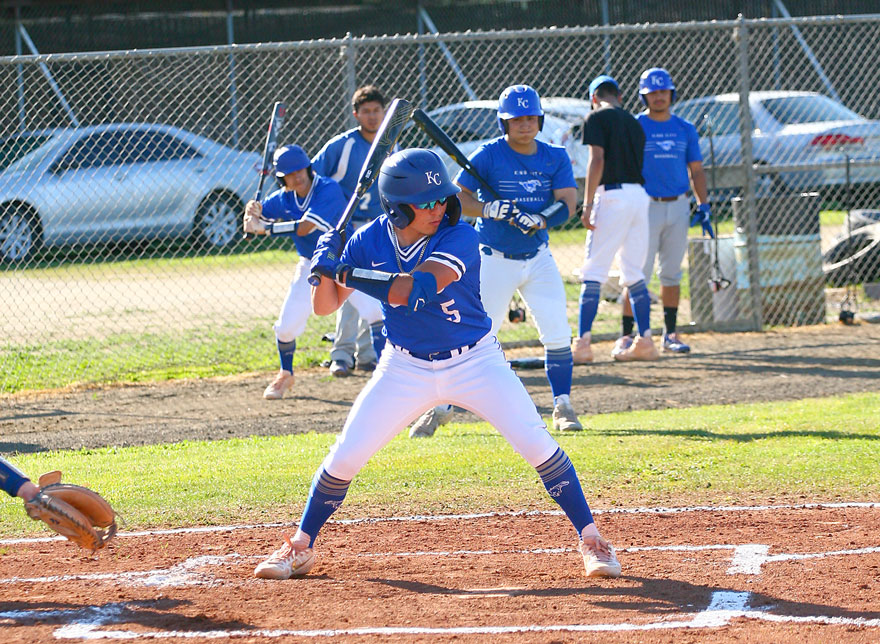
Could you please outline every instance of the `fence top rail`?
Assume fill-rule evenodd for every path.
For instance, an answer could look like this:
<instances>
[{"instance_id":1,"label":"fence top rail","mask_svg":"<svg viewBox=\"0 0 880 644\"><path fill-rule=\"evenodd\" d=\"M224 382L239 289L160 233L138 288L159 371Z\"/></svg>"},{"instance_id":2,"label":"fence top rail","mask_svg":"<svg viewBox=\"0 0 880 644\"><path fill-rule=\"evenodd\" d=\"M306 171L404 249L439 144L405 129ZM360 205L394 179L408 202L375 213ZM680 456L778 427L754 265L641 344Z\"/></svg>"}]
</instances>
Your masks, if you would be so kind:
<instances>
[{"instance_id":1,"label":"fence top rail","mask_svg":"<svg viewBox=\"0 0 880 644\"><path fill-rule=\"evenodd\" d=\"M448 43L466 41L488 41L515 38L552 38L716 30L793 27L839 26L843 24L865 24L880 23L880 13L876 14L838 15L781 18L741 19L696 22L625 24L598 26L556 27L516 30L474 31L419 35L415 34L375 36L365 36L299 41L170 48L142 49L10 56L0 57L0 65L103 61L115 58L128 58L189 55L219 55L360 47L396 44L401 45Z\"/></svg>"}]
</instances>

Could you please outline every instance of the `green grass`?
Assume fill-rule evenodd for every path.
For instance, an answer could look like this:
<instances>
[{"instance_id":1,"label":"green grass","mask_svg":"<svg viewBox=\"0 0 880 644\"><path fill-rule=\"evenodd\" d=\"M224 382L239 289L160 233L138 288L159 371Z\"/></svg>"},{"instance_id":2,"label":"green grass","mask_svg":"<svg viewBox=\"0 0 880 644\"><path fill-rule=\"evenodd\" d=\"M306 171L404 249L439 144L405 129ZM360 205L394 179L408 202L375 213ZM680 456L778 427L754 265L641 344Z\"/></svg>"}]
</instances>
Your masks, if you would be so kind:
<instances>
[{"instance_id":1,"label":"green grass","mask_svg":"<svg viewBox=\"0 0 880 644\"><path fill-rule=\"evenodd\" d=\"M648 504L733 503L764 501L876 500L880 491L880 432L875 419L880 416L880 393L871 393L800 401L607 414L587 418L588 431L575 435L555 435L578 468L587 496L594 508ZM127 529L294 520L301 512L310 481L335 435L311 434L275 437L256 437L213 442L183 442L156 446L19 454L12 460L28 474L60 468L68 481L90 486L102 492L125 517ZM521 508L554 509L535 473L492 428L483 423L446 425L434 439L414 441L402 434L377 454L355 480L339 517L420 513L446 513ZM41 531L23 512L20 501L4 498L0 506L0 535L9 536Z\"/></svg>"}]
</instances>

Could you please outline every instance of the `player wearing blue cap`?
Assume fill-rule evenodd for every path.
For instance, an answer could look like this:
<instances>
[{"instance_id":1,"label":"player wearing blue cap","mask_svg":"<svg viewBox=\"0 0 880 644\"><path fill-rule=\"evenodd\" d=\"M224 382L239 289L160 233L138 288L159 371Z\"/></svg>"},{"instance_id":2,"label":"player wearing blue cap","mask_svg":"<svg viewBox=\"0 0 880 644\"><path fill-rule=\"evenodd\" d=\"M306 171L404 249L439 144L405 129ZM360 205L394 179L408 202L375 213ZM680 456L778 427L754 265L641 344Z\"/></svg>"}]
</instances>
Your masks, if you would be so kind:
<instances>
[{"instance_id":1,"label":"player wearing blue cap","mask_svg":"<svg viewBox=\"0 0 880 644\"><path fill-rule=\"evenodd\" d=\"M480 146L469 158L477 172L495 191L500 199L486 191L475 177L462 170L454 179L462 189L461 200L464 214L477 218L476 228L483 256L481 268L482 302L492 322L492 333L496 335L506 315L511 298L517 291L530 309L545 351L545 368L553 396L552 427L563 432L583 429L570 401L572 376L571 329L568 322L564 284L549 247L548 229L565 223L574 211L576 203L576 187L571 161L565 149L536 139L543 125L544 114L537 91L528 85L513 85L500 94L497 116L501 136ZM451 408L431 409L413 425L410 436L431 436L438 425L449 420Z\"/></svg>"},{"instance_id":2,"label":"player wearing blue cap","mask_svg":"<svg viewBox=\"0 0 880 644\"><path fill-rule=\"evenodd\" d=\"M593 109L585 120L582 142L590 148L581 221L587 229L580 301L579 332L573 346L573 356L576 364L591 362L593 358L590 342L592 325L598 310L600 286L607 278L612 262L619 251L622 279L627 287L639 334L627 350L615 357L619 360L657 359L659 354L650 336L650 299L643 272L648 245L648 227L647 216L649 197L645 190L642 172L645 141L644 131L634 117L621 107L619 86L611 76L601 75L590 82L589 93Z\"/></svg>"},{"instance_id":3,"label":"player wearing blue cap","mask_svg":"<svg viewBox=\"0 0 880 644\"><path fill-rule=\"evenodd\" d=\"M645 188L651 199L648 214L649 227L648 252L643 271L647 280L653 272L656 255L659 265L660 294L664 313L663 351L686 354L691 349L677 334L677 320L682 272L682 261L687 248L688 227L700 224L704 233L713 238L711 214L697 131L694 125L672 113L671 107L676 97L676 88L670 75L664 68L653 67L642 73L639 83L639 97L647 109L637 117L646 135L643 175L645 179ZM632 333L634 321L627 297L623 301L622 334L611 351L613 357L623 354L633 341ZM692 216L687 191L692 187L698 205Z\"/></svg>"},{"instance_id":4,"label":"player wearing blue cap","mask_svg":"<svg viewBox=\"0 0 880 644\"><path fill-rule=\"evenodd\" d=\"M298 531L254 571L258 578L286 579L307 574L316 562L313 547L318 531L342 503L352 480L370 458L429 406L447 402L469 409L491 423L538 473L549 494L559 504L576 530L587 576L620 576L620 566L613 549L599 534L572 463L547 430L522 383L509 366L491 329L493 325L482 306L480 295L481 258L477 233L471 226L458 224L462 210L458 187L451 182L441 158L431 150L409 149L390 156L382 166L377 183L385 215L358 230L343 248L341 236L333 230L321 236L311 267L323 277L311 293L315 314L332 314L351 293L362 292L382 301L388 341L373 376L355 400L342 431L314 477Z\"/></svg>"},{"instance_id":5,"label":"player wearing blue cap","mask_svg":"<svg viewBox=\"0 0 880 644\"><path fill-rule=\"evenodd\" d=\"M300 258L274 328L280 363L279 372L263 393L265 399L281 399L294 384L293 361L297 337L304 331L308 317L311 312L308 279L310 261L320 234L334 227L347 203L337 182L314 172L308 156L299 145L289 145L276 149L273 159L274 172L281 187L260 202L251 199L245 206L244 231L260 235L281 234L291 236ZM372 324L377 343L383 344L381 310L378 302L361 293L352 299L359 313Z\"/></svg>"}]
</instances>

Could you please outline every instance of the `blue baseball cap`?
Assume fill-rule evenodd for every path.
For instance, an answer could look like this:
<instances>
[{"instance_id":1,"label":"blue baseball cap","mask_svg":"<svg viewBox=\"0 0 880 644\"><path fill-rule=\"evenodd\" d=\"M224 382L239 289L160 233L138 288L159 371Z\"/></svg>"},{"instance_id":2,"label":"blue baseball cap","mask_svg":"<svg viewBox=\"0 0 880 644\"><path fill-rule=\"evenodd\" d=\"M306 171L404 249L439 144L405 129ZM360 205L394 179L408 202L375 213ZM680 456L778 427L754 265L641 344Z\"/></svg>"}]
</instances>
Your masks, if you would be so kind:
<instances>
[{"instance_id":1,"label":"blue baseball cap","mask_svg":"<svg viewBox=\"0 0 880 644\"><path fill-rule=\"evenodd\" d=\"M600 75L591 82L589 86L589 97L591 101L594 94L600 85L607 83L611 83L615 87L618 92L621 92L618 84L614 78L608 75Z\"/></svg>"}]
</instances>

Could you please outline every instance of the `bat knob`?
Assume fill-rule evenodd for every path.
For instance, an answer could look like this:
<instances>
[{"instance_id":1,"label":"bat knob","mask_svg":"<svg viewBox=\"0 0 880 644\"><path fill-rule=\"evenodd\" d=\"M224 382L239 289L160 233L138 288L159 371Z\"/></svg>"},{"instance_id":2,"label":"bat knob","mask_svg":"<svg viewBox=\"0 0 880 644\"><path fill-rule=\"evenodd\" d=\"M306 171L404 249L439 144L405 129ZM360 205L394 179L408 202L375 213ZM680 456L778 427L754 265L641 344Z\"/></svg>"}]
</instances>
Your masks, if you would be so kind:
<instances>
[{"instance_id":1,"label":"bat knob","mask_svg":"<svg viewBox=\"0 0 880 644\"><path fill-rule=\"evenodd\" d=\"M248 241L253 239L254 238L254 234L252 233L244 233L243 238L243 239L248 240Z\"/></svg>"},{"instance_id":2,"label":"bat knob","mask_svg":"<svg viewBox=\"0 0 880 644\"><path fill-rule=\"evenodd\" d=\"M316 287L320 284L321 278L320 274L316 273L311 273L307 280L309 284Z\"/></svg>"}]
</instances>

